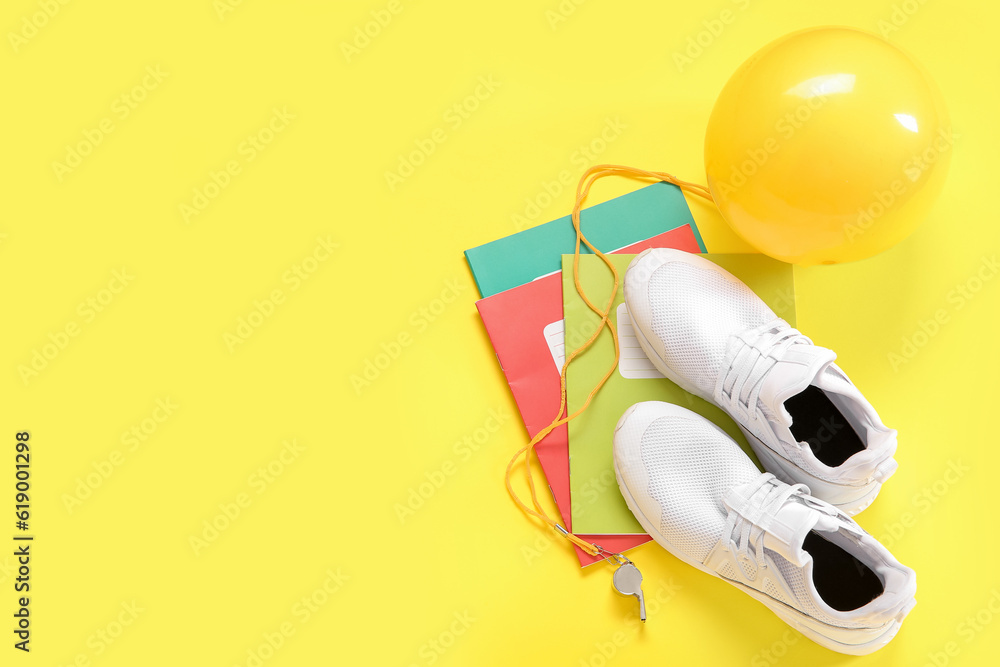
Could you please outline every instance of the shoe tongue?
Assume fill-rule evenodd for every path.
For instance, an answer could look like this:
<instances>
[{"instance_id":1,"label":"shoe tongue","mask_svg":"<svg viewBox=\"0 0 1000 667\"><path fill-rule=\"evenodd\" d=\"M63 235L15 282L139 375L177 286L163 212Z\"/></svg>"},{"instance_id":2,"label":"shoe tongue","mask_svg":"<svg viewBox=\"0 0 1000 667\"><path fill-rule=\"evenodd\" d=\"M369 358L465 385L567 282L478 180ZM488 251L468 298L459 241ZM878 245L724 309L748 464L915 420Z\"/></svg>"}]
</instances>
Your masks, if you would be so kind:
<instances>
[{"instance_id":1,"label":"shoe tongue","mask_svg":"<svg viewBox=\"0 0 1000 667\"><path fill-rule=\"evenodd\" d=\"M782 357L768 373L762 384L759 399L784 427L791 427L792 418L783 404L787 399L802 392L836 359L836 354L831 350L813 345L797 344L789 347Z\"/></svg>"},{"instance_id":2,"label":"shoe tongue","mask_svg":"<svg viewBox=\"0 0 1000 667\"><path fill-rule=\"evenodd\" d=\"M805 539L811 530L835 531L839 528L836 519L806 505L792 497L776 510L770 513L764 513L748 496L751 487L747 485L730 489L722 500L729 510L736 511L764 530L763 546L779 554L784 558L797 566L804 566L810 557L802 547Z\"/></svg>"},{"instance_id":3,"label":"shoe tongue","mask_svg":"<svg viewBox=\"0 0 1000 667\"><path fill-rule=\"evenodd\" d=\"M777 553L795 565L801 567L805 565L809 557L803 546L804 541L809 532L815 529L826 530L835 530L835 526L829 525L833 519L799 502L789 501L782 506L770 521L763 539L764 547Z\"/></svg>"}]
</instances>

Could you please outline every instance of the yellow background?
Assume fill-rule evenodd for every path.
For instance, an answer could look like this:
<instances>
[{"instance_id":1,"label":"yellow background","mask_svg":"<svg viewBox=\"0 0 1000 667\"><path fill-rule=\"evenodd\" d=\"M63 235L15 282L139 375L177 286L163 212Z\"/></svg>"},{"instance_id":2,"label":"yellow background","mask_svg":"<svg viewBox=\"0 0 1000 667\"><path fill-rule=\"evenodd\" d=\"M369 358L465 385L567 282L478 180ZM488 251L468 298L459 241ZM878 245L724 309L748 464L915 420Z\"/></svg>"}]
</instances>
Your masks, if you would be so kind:
<instances>
[{"instance_id":1,"label":"yellow background","mask_svg":"<svg viewBox=\"0 0 1000 667\"><path fill-rule=\"evenodd\" d=\"M399 1L386 22L387 2L292 2L188 0L177 2L10 0L1 11L4 150L0 220L0 307L3 317L0 409L2 540L12 545L14 433L29 429L32 446L32 653L13 650L13 545L0 558L3 665L315 665L888 664L991 664L1000 650L995 552L996 390L999 280L985 281L972 300L954 297L998 250L995 203L1000 9L982 2L864 2L614 3L607 0L491 3ZM632 553L644 576L650 619L639 629L633 601L613 594L608 566L580 569L570 550L526 521L503 492L503 466L525 435L474 306L475 292L461 251L518 230L517 213L534 225L569 212L570 188L546 202L544 185L601 160L658 169L703 182L702 136L715 96L738 65L760 46L792 30L822 23L883 30L924 64L941 88L957 134L948 182L930 218L905 243L869 261L797 272L799 326L819 344L829 347L899 436L899 471L859 521L919 573L918 604L891 645L868 659L840 656L810 644L745 595L678 562L652 543ZM710 251L747 251L708 205L690 202ZM687 68L673 61L725 8L734 17ZM384 174L434 135L444 142L392 190ZM61 181L53 165L103 125L112 128ZM239 169L195 217L181 213L231 161ZM226 340L276 289L281 301L239 345ZM596 187L590 205L637 188L635 181L606 179ZM354 54L343 50L374 17L387 23ZM584 155L610 121L625 127L599 154ZM410 516L397 510L434 480L440 483ZM214 521L225 528L197 552L190 541ZM467 118L448 113L488 80ZM383 367L368 387L351 381L376 359ZM904 363L891 363L907 340L922 344ZM22 373L36 353L50 355L36 375ZM941 310L943 322L931 337L918 334ZM245 143L250 135L273 139L255 153ZM66 505L90 475L90 496ZM315 269L303 283L290 278L296 266ZM134 450L125 433L146 428ZM257 470L281 470L265 484ZM338 245L328 256L316 239Z\"/></svg>"}]
</instances>

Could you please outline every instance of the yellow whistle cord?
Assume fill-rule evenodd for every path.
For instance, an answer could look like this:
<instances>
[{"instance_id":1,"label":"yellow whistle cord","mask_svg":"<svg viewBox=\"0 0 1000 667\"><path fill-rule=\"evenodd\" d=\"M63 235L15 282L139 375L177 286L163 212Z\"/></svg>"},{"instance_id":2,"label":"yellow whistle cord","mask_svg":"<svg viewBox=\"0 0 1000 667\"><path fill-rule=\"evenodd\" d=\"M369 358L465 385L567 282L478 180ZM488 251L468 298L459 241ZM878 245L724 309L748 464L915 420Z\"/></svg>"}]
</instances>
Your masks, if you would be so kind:
<instances>
[{"instance_id":1,"label":"yellow whistle cord","mask_svg":"<svg viewBox=\"0 0 1000 667\"><path fill-rule=\"evenodd\" d=\"M561 533L574 544L593 556L601 555L607 558L612 555L596 544L587 541L564 528L546 512L539 500L531 468L531 458L537 444L556 428L571 421L587 409L598 392L612 375L617 367L620 353L617 331L609 316L620 285L619 275L614 265L602 252L592 245L582 232L580 222L580 211L593 183L606 176L619 175L674 184L682 190L702 197L714 203L710 190L705 186L680 180L668 173L654 172L625 166L604 164L592 167L585 172L578 183L572 215L572 221L576 234L573 268L574 283L578 294L592 311L600 317L600 324L592 335L578 348L567 355L560 374L560 407L552 422L540 431L523 447L516 452L506 467L505 482L509 495L524 512L544 522ZM613 363L587 397L583 405L575 413L563 415L567 412L566 374L570 363L592 345L605 327L611 332L615 353ZM611 272L614 282L610 297L603 309L594 304L584 291L579 278L579 264L581 243L604 262ZM512 470L523 456L525 475L530 492L533 508L524 503L513 488L511 481Z\"/></svg>"}]
</instances>

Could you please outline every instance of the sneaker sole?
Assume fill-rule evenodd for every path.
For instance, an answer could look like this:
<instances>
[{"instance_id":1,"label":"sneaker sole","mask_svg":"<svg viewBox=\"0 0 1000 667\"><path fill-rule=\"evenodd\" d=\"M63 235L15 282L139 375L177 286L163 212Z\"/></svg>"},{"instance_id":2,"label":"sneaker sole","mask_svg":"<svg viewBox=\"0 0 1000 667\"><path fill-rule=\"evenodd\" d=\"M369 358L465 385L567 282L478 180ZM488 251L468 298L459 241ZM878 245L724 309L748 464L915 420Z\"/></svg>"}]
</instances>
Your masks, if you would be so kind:
<instances>
[{"instance_id":1,"label":"sneaker sole","mask_svg":"<svg viewBox=\"0 0 1000 667\"><path fill-rule=\"evenodd\" d=\"M799 479L793 478L788 469L795 465L782 457L741 424L737 423L744 436L766 469L787 484L803 483L810 489L810 494L823 499L849 516L853 516L870 506L881 490L881 483L874 480L863 486L836 485L816 477L801 468L794 467Z\"/></svg>"},{"instance_id":2,"label":"sneaker sole","mask_svg":"<svg viewBox=\"0 0 1000 667\"><path fill-rule=\"evenodd\" d=\"M616 461L613 466L619 489L628 507L645 531L661 546L681 561L707 574L727 582L763 604L788 625L819 645L837 652L850 655L867 655L885 646L897 633L901 625L900 620L894 619L883 627L858 631L859 637L867 641L855 644L847 644L822 633L816 626L830 627L842 632L850 632L851 630L828 625L814 619L750 587L722 576L687 556L680 550L675 547L655 528L638 507L630 491L623 482Z\"/></svg>"}]
</instances>

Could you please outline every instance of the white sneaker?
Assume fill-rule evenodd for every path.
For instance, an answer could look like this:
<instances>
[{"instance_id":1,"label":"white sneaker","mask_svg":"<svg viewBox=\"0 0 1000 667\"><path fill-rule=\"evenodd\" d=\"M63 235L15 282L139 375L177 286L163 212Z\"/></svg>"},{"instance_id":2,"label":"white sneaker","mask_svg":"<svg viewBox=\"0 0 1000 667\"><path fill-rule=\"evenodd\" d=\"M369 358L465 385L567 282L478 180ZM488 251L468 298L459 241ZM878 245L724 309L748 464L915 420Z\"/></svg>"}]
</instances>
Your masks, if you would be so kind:
<instances>
[{"instance_id":1,"label":"white sneaker","mask_svg":"<svg viewBox=\"0 0 1000 667\"><path fill-rule=\"evenodd\" d=\"M808 495L803 485L789 486L768 473L761 473L738 445L713 423L679 406L653 401L632 405L619 421L614 434L614 467L620 490L633 514L654 540L682 561L731 583L764 604L788 624L822 646L842 653L861 655L875 651L890 641L915 603L915 575L849 517L831 505Z\"/></svg>"},{"instance_id":2,"label":"white sneaker","mask_svg":"<svg viewBox=\"0 0 1000 667\"><path fill-rule=\"evenodd\" d=\"M645 251L634 259L624 276L625 299L640 345L656 368L683 389L718 405L740 426L766 470L785 482L807 484L811 494L853 515L872 503L885 480L895 471L896 431L885 426L871 405L834 362L835 352L817 346L781 319L742 282L706 258L678 250L658 248Z\"/></svg>"}]
</instances>

